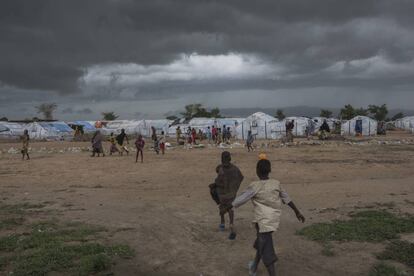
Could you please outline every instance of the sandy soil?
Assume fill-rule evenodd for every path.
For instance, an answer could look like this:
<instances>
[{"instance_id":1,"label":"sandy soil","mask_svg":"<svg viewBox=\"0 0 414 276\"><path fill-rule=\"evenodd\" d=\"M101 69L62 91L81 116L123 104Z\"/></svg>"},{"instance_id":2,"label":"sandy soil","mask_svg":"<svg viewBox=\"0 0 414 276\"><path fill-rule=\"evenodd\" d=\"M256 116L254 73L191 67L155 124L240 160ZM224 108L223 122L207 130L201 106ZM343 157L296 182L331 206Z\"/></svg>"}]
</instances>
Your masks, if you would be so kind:
<instances>
[{"instance_id":1,"label":"sandy soil","mask_svg":"<svg viewBox=\"0 0 414 276\"><path fill-rule=\"evenodd\" d=\"M117 275L247 275L247 264L254 254L252 245L256 234L250 223L252 216L252 205L247 204L236 211L236 226L238 234L236 241L227 240L228 232L218 232L219 219L216 204L211 200L207 186L213 181L222 149L212 148L186 150L181 147L168 150L165 156L157 155L149 149L145 152L145 162L136 164L132 156L107 156L103 158L91 158L89 152L58 152L69 147L87 147L88 143L76 142L40 142L31 144L32 160L22 162L19 154L4 153L11 147L20 147L19 143L0 143L0 189L3 202L12 203L27 202L34 203L49 202L47 208L59 210L62 219L82 221L121 230L112 235L115 241L127 243L136 250L137 255L133 260L121 263L114 268ZM312 223L344 218L357 207L393 202L397 210L414 214L414 205L406 201L414 201L414 145L379 144L347 144L343 142L330 142L323 145L298 145L290 147L271 147L263 149L273 164L272 177L279 179L307 219L304 225L298 222L291 209L284 207L280 229L277 233L275 240L279 261L276 267L280 275L366 275L376 261L374 253L382 251L384 245L367 243L334 243L336 256L332 257L323 256L319 244L295 235L295 231ZM240 167L245 177L241 190L256 178L255 173L258 151L250 154L243 148L230 149L235 164ZM414 139L412 135L400 133L391 133L386 140ZM53 149L54 153L38 152L40 148ZM258 275L266 275L261 264Z\"/></svg>"}]
</instances>

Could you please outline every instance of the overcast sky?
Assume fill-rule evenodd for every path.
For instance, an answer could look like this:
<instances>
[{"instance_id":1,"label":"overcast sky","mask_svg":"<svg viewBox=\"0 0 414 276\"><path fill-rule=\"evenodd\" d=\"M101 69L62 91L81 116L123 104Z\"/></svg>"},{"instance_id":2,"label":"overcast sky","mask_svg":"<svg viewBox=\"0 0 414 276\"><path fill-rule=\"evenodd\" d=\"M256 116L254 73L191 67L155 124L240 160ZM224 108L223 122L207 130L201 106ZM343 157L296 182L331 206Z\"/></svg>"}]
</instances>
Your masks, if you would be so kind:
<instances>
[{"instance_id":1,"label":"overcast sky","mask_svg":"<svg viewBox=\"0 0 414 276\"><path fill-rule=\"evenodd\" d=\"M103 111L113 111L125 118L162 117L167 113L183 109L185 104L197 102L209 107L231 108L252 107L278 107L302 105L328 107L339 107L349 103L359 106L387 103L391 108L414 109L414 0L295 0L276 1L228 0L207 1L187 0L94 0L47 0L0 0L0 116L18 119L36 116L34 106L44 102L58 103L57 117L61 119L98 119Z\"/></svg>"}]
</instances>

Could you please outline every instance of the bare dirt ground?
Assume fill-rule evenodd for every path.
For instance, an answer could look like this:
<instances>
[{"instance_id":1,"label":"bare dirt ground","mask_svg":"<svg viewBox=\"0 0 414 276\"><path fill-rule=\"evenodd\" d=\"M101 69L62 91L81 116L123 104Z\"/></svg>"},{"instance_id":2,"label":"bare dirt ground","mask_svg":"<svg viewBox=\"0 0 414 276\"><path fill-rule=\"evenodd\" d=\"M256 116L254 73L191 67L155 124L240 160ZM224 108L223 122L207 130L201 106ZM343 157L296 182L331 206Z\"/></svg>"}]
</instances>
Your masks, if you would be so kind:
<instances>
[{"instance_id":1,"label":"bare dirt ground","mask_svg":"<svg viewBox=\"0 0 414 276\"><path fill-rule=\"evenodd\" d=\"M111 237L116 241L129 244L136 252L135 258L118 264L113 271L118 275L248 275L247 264L255 254L252 245L255 238L255 232L250 223L252 216L252 207L250 203L236 210L236 227L238 234L236 241L228 241L228 232L219 232L218 227L219 220L217 207L210 197L208 186L215 178L215 167L219 162L222 149L212 148L186 150L181 147L168 150L165 156L157 155L149 149L144 152L145 162L136 164L132 156L107 156L103 158L91 158L89 152L58 152L69 147L86 147L89 143L77 142L39 142L31 144L32 160L22 162L19 154L6 153L10 147L20 148L20 143L0 143L0 185L1 199L4 203L13 204L25 202L36 203L47 203L47 208L60 211L61 219L86 222L120 230ZM269 147L249 154L244 148L229 149L232 153L234 163L239 166L245 176L241 191L252 181L256 179L255 168L259 152L266 152L273 168L272 177L279 180L308 220L303 224L299 223L291 210L287 207L283 208L281 227L274 238L279 259L277 266L279 275L367 275L372 265L377 262L374 254L385 248L382 244L368 243L334 243L335 257L321 255L322 246L295 234L297 230L312 223L346 218L349 212L367 206L379 206L393 202L396 210L414 214L414 145L393 143L380 145L375 143L349 144L341 142L326 142L322 145L297 145L289 147ZM412 135L393 131L386 138L380 137L374 139L394 141L404 139L413 139ZM54 149L54 153L38 152L41 148ZM266 275L262 263L257 275Z\"/></svg>"}]
</instances>

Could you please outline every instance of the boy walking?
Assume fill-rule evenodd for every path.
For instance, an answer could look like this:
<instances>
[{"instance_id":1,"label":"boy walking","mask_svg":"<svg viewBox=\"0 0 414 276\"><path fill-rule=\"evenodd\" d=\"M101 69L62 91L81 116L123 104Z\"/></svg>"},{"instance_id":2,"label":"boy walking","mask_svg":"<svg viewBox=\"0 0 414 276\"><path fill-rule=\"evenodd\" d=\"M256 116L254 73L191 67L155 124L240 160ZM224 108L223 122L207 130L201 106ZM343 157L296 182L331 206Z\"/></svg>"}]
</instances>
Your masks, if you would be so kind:
<instances>
[{"instance_id":1,"label":"boy walking","mask_svg":"<svg viewBox=\"0 0 414 276\"><path fill-rule=\"evenodd\" d=\"M244 177L237 166L233 165L231 162L231 154L227 151L223 151L221 158L222 164L216 167L217 176L214 183L217 193L219 200L219 212L221 220L219 227L220 231L224 231L225 227L225 214L228 213L230 222L229 225L230 232L229 239L233 240L236 236L234 229L234 212L232 208L232 201L236 198L237 192Z\"/></svg>"},{"instance_id":2,"label":"boy walking","mask_svg":"<svg viewBox=\"0 0 414 276\"><path fill-rule=\"evenodd\" d=\"M303 223L305 218L296 207L287 194L282 188L279 181L268 178L271 171L271 164L269 160L263 159L258 161L256 171L259 181L252 182L245 191L233 201L232 206L237 208L251 200L254 208L254 218L253 222L257 232L257 237L253 247L257 250L255 260L249 263L249 275L256 275L258 264L262 260L268 272L269 276L276 276L274 264L277 260L273 244L272 233L277 231L280 222L281 210L281 206L282 202L292 208L296 215L297 219Z\"/></svg>"}]
</instances>

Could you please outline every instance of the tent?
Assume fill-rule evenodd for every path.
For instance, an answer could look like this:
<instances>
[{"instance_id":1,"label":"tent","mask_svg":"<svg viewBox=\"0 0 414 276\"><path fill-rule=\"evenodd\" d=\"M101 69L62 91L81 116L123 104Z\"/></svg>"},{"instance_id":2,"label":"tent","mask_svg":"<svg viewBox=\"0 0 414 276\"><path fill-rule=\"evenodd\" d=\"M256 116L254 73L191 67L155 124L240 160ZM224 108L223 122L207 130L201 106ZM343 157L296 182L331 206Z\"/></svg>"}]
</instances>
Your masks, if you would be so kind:
<instances>
[{"instance_id":1,"label":"tent","mask_svg":"<svg viewBox=\"0 0 414 276\"><path fill-rule=\"evenodd\" d=\"M357 116L352 119L342 123L341 128L341 135L346 136L354 136L358 133L363 136L369 136L376 135L377 133L377 121L371 118L364 116Z\"/></svg>"},{"instance_id":2,"label":"tent","mask_svg":"<svg viewBox=\"0 0 414 276\"><path fill-rule=\"evenodd\" d=\"M162 131L163 131L165 135L168 135L170 126L173 122L172 120L164 119L161 119L157 120L144 120L144 126L141 132L142 135L147 137L151 137L152 133L151 128L154 127L157 135L160 135Z\"/></svg>"},{"instance_id":3,"label":"tent","mask_svg":"<svg viewBox=\"0 0 414 276\"><path fill-rule=\"evenodd\" d=\"M217 118L216 121L216 126L223 129L225 125L226 128L230 127L230 131L232 135L233 136L237 136L237 127L246 119L244 118L239 118L235 117L237 118Z\"/></svg>"},{"instance_id":4,"label":"tent","mask_svg":"<svg viewBox=\"0 0 414 276\"><path fill-rule=\"evenodd\" d=\"M25 125L23 124L15 123L4 121L0 121L0 138L17 138L24 134L23 133L25 128Z\"/></svg>"},{"instance_id":5,"label":"tent","mask_svg":"<svg viewBox=\"0 0 414 276\"><path fill-rule=\"evenodd\" d=\"M256 139L269 139L271 138L269 126L269 123L275 123L279 121L272 116L269 115L262 112L256 112L245 119L245 120L241 121L235 129L236 138L246 140L248 133L248 131L252 131L252 133Z\"/></svg>"},{"instance_id":6,"label":"tent","mask_svg":"<svg viewBox=\"0 0 414 276\"><path fill-rule=\"evenodd\" d=\"M212 128L212 126L217 126L217 120L214 118L194 118L190 120L188 124L190 127L195 129L196 131L201 130L205 133L206 132L208 127Z\"/></svg>"},{"instance_id":7,"label":"tent","mask_svg":"<svg viewBox=\"0 0 414 276\"><path fill-rule=\"evenodd\" d=\"M288 121L294 120L293 136L298 136L298 137L307 135L307 131L311 131L310 132L311 135L313 133L315 129L313 120L309 118L305 117L288 117L284 119L284 123L285 125L287 120Z\"/></svg>"},{"instance_id":8,"label":"tent","mask_svg":"<svg viewBox=\"0 0 414 276\"><path fill-rule=\"evenodd\" d=\"M402 118L395 121L395 126L398 128L413 132L414 130L414 116L409 116Z\"/></svg>"},{"instance_id":9,"label":"tent","mask_svg":"<svg viewBox=\"0 0 414 276\"><path fill-rule=\"evenodd\" d=\"M125 131L125 133L131 135L140 133L144 135L143 132L146 131L145 121L143 120L115 120L113 121L109 121L103 124L101 125L103 125L101 130L104 135L110 135L110 133L119 134L123 128Z\"/></svg>"},{"instance_id":10,"label":"tent","mask_svg":"<svg viewBox=\"0 0 414 276\"><path fill-rule=\"evenodd\" d=\"M52 122L36 122L30 123L26 125L26 129L29 131L29 135L31 139L36 139L57 140L61 140L72 139L74 132L72 128L65 123L58 121Z\"/></svg>"}]
</instances>

